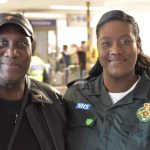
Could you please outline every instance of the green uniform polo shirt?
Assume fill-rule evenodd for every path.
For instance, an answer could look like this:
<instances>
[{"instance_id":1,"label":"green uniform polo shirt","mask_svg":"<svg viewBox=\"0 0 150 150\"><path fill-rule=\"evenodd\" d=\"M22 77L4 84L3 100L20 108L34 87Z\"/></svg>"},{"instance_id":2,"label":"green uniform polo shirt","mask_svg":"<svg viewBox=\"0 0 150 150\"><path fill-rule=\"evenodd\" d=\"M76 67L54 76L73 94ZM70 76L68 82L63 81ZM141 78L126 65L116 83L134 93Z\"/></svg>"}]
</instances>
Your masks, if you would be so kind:
<instances>
[{"instance_id":1,"label":"green uniform polo shirt","mask_svg":"<svg viewBox=\"0 0 150 150\"><path fill-rule=\"evenodd\" d=\"M139 82L134 90L129 93L117 103L113 104L108 94L106 89L103 84L102 76L86 81L81 81L75 84L69 88L64 96L64 99L66 103L66 111L68 119L67 136L67 150L150 150L150 81L144 76L142 76Z\"/></svg>"}]
</instances>

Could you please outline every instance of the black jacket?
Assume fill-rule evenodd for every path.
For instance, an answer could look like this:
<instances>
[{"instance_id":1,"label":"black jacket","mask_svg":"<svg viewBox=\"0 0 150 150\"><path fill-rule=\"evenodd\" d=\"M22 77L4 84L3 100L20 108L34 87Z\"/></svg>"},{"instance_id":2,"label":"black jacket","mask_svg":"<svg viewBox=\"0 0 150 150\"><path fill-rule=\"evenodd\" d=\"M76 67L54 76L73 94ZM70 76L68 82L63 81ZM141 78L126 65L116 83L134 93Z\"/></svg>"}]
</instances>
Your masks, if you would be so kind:
<instances>
[{"instance_id":1,"label":"black jacket","mask_svg":"<svg viewBox=\"0 0 150 150\"><path fill-rule=\"evenodd\" d=\"M62 100L61 95L53 88L50 85L36 81L31 79L32 80L29 80L27 84L30 84L30 89L29 91L30 95L29 99L31 100L25 111L27 115L28 120L36 136L41 147L41 150L65 150L65 139L64 141L65 132L66 120L64 112L64 106L61 100ZM54 147L51 146L54 145Z\"/></svg>"}]
</instances>

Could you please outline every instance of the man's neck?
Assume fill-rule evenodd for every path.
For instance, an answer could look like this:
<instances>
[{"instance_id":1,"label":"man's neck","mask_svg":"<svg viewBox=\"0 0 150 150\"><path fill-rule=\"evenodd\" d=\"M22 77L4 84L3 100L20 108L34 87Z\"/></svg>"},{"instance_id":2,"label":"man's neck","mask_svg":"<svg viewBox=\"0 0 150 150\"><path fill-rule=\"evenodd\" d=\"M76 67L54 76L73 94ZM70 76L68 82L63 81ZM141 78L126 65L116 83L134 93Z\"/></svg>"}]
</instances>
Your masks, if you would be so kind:
<instances>
[{"instance_id":1,"label":"man's neck","mask_svg":"<svg viewBox=\"0 0 150 150\"><path fill-rule=\"evenodd\" d=\"M25 87L25 83L21 83L23 84L15 85L17 84L13 85L15 84L11 85L12 84L5 86L0 86L0 98L6 99L19 100L23 97Z\"/></svg>"}]
</instances>

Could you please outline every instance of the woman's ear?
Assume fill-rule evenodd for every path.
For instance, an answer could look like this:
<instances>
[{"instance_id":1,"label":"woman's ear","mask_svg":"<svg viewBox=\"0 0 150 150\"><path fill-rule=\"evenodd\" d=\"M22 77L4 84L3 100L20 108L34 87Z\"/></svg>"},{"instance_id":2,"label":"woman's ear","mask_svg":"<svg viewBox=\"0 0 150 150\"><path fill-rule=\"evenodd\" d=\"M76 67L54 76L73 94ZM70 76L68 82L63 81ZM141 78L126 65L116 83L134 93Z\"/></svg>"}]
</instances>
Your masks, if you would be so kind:
<instances>
[{"instance_id":1,"label":"woman's ear","mask_svg":"<svg viewBox=\"0 0 150 150\"><path fill-rule=\"evenodd\" d=\"M139 43L137 43L137 54L139 54L141 50Z\"/></svg>"}]
</instances>

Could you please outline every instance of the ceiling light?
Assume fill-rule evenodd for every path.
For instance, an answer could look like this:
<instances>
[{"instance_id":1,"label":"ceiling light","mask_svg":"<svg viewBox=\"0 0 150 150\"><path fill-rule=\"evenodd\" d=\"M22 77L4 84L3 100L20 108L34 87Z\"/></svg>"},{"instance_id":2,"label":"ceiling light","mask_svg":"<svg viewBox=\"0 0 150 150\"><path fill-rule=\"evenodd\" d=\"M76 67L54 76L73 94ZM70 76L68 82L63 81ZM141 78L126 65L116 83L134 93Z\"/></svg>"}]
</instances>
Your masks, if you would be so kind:
<instances>
[{"instance_id":1,"label":"ceiling light","mask_svg":"<svg viewBox=\"0 0 150 150\"><path fill-rule=\"evenodd\" d=\"M0 0L0 4L3 4L7 2L7 0Z\"/></svg>"},{"instance_id":2,"label":"ceiling light","mask_svg":"<svg viewBox=\"0 0 150 150\"><path fill-rule=\"evenodd\" d=\"M28 18L62 18L65 16L62 14L58 14L44 13L24 13L24 15Z\"/></svg>"},{"instance_id":3,"label":"ceiling light","mask_svg":"<svg viewBox=\"0 0 150 150\"><path fill-rule=\"evenodd\" d=\"M79 10L83 11L87 10L87 7L85 6L74 6L60 5L52 5L48 7L50 8L49 9L63 10ZM96 11L101 9L101 7L90 7L90 10Z\"/></svg>"}]
</instances>

